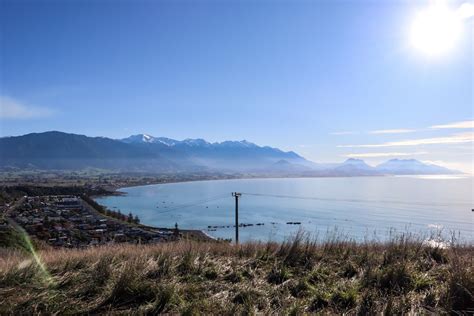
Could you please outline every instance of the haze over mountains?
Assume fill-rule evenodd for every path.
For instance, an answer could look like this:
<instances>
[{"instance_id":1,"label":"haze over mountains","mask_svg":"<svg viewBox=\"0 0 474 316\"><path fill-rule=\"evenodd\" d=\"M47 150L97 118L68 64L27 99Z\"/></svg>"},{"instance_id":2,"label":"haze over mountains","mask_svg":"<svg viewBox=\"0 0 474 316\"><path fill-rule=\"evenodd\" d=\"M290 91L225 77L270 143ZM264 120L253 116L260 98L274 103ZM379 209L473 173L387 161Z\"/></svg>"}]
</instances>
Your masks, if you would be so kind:
<instances>
[{"instance_id":1,"label":"haze over mountains","mask_svg":"<svg viewBox=\"0 0 474 316\"><path fill-rule=\"evenodd\" d=\"M0 169L7 170L23 169L60 170L79 170L87 168L96 168L119 172L147 172L151 173L174 172L225 172L275 176L349 176L427 174L450 174L458 172L438 166L425 164L413 159L404 160L394 159L373 167L358 159L350 159L338 164L318 164L310 161L292 151L287 152L267 146L259 146L246 140L238 141L228 141L211 143L201 139L186 139L181 141L163 137L155 137L144 134L135 135L119 140L102 137L92 137L53 131L52 132L34 133L21 136L0 138Z\"/></svg>"}]
</instances>

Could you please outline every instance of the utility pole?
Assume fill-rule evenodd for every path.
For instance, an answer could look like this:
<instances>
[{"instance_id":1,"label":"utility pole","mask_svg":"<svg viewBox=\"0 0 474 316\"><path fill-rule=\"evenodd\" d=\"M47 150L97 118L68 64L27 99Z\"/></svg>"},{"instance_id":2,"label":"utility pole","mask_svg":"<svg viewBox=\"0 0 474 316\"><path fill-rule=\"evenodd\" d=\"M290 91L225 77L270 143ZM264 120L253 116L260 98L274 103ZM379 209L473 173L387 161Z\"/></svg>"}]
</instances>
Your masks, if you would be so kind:
<instances>
[{"instance_id":1,"label":"utility pole","mask_svg":"<svg viewBox=\"0 0 474 316\"><path fill-rule=\"evenodd\" d=\"M241 195L241 193L236 192L232 192L232 196L235 197L235 243L238 244L239 242L239 229L238 212L238 202L239 198Z\"/></svg>"}]
</instances>

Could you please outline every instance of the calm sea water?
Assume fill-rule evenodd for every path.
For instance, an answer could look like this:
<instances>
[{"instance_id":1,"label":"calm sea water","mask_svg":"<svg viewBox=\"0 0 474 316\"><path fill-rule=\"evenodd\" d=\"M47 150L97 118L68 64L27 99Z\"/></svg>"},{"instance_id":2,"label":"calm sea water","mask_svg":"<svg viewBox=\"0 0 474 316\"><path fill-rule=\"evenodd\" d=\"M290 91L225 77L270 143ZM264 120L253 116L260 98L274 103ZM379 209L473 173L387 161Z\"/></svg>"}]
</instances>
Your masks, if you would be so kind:
<instances>
[{"instance_id":1,"label":"calm sea water","mask_svg":"<svg viewBox=\"0 0 474 316\"><path fill-rule=\"evenodd\" d=\"M176 183L142 186L121 189L126 195L97 198L98 202L114 210L120 209L124 213L132 212L140 217L142 223L160 227L173 227L176 222L180 228L200 229L215 237L234 238L234 199L230 193L235 191L243 193L239 201L239 223L254 224L240 229L240 240L271 240L280 241L301 229L320 238L325 238L328 232L340 234L358 240L368 239L386 240L392 232L409 232L427 237L440 231L446 236L454 232L467 242L474 242L474 196L474 179L470 177L353 177L347 178L252 179L207 181ZM301 222L301 225L291 225L287 222ZM214 229L207 226L226 226ZM265 225L256 226L257 222Z\"/></svg>"}]
</instances>

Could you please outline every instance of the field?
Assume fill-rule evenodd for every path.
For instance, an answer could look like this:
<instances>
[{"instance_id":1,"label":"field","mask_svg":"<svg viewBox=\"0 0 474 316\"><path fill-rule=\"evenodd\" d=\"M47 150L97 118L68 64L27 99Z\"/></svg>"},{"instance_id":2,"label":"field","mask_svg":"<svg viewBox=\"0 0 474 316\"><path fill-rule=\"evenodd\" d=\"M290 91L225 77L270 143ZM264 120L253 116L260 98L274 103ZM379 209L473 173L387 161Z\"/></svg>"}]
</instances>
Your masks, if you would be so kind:
<instances>
[{"instance_id":1,"label":"field","mask_svg":"<svg viewBox=\"0 0 474 316\"><path fill-rule=\"evenodd\" d=\"M272 313L297 315L315 313L371 314L382 311L388 314L417 313L473 313L474 270L473 265L474 246L454 244L447 248L431 247L408 235L399 236L384 244L367 242L362 244L336 238L315 242L301 233L285 243L247 243L237 246L226 243L211 243L183 241L142 246L124 244L77 250L46 249L38 252L0 248L0 314L154 314L163 313L231 315L238 314Z\"/></svg>"}]
</instances>

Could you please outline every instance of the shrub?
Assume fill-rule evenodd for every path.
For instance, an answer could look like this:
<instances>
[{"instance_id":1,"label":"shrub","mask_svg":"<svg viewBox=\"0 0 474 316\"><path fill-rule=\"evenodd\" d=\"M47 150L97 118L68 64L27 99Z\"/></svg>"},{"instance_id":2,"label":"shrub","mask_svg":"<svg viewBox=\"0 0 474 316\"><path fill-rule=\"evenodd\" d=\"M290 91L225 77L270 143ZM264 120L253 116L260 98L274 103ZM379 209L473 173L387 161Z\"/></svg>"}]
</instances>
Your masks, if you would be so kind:
<instances>
[{"instance_id":1,"label":"shrub","mask_svg":"<svg viewBox=\"0 0 474 316\"><path fill-rule=\"evenodd\" d=\"M446 253L445 249L443 249L439 247L426 247L425 249L425 253L426 257L436 262L437 263L446 263L448 259Z\"/></svg>"},{"instance_id":2,"label":"shrub","mask_svg":"<svg viewBox=\"0 0 474 316\"><path fill-rule=\"evenodd\" d=\"M355 288L349 287L350 288L339 289L332 293L330 300L331 301L331 305L335 306L338 310L344 310L352 307L356 305L357 297L357 291Z\"/></svg>"},{"instance_id":3,"label":"shrub","mask_svg":"<svg viewBox=\"0 0 474 316\"><path fill-rule=\"evenodd\" d=\"M311 268L315 261L316 253L317 246L316 241L310 239L309 235L307 235L300 230L293 238L286 241L281 244L280 248L277 253L277 256L283 259L284 264L293 267L298 267Z\"/></svg>"},{"instance_id":4,"label":"shrub","mask_svg":"<svg viewBox=\"0 0 474 316\"><path fill-rule=\"evenodd\" d=\"M311 272L311 273L308 280L312 285L316 285L319 283L323 283L327 281L329 277L330 273L330 272L327 268L320 266L318 268Z\"/></svg>"},{"instance_id":5,"label":"shrub","mask_svg":"<svg viewBox=\"0 0 474 316\"><path fill-rule=\"evenodd\" d=\"M357 275L358 273L358 271L356 267L352 262L348 261L342 266L341 276L342 276L346 278L351 278Z\"/></svg>"},{"instance_id":6,"label":"shrub","mask_svg":"<svg viewBox=\"0 0 474 316\"><path fill-rule=\"evenodd\" d=\"M195 269L194 262L196 256L195 255L192 250L187 250L189 251L186 251L182 258L180 263L177 268L178 271L182 274L186 274L193 273Z\"/></svg>"},{"instance_id":7,"label":"shrub","mask_svg":"<svg viewBox=\"0 0 474 316\"><path fill-rule=\"evenodd\" d=\"M310 296L314 289L305 279L300 279L296 284L296 285L290 288L290 291L293 296L297 298L301 298L305 297Z\"/></svg>"},{"instance_id":8,"label":"shrub","mask_svg":"<svg viewBox=\"0 0 474 316\"><path fill-rule=\"evenodd\" d=\"M454 257L455 262L448 273L448 277L445 289L442 294L441 301L446 310L450 311L465 312L472 308L474 305L474 271L471 264L470 269L464 269L461 264L469 264L469 262L462 263L458 257Z\"/></svg>"},{"instance_id":9,"label":"shrub","mask_svg":"<svg viewBox=\"0 0 474 316\"><path fill-rule=\"evenodd\" d=\"M112 283L108 294L103 302L99 306L99 308L110 305L114 307L135 306L139 305L144 302L152 301L155 297L155 292L150 284L142 279L135 267L127 263L122 269L116 279Z\"/></svg>"},{"instance_id":10,"label":"shrub","mask_svg":"<svg viewBox=\"0 0 474 316\"><path fill-rule=\"evenodd\" d=\"M317 291L310 304L309 309L312 312L317 312L328 306L330 297L329 294L321 292L322 291Z\"/></svg>"},{"instance_id":11,"label":"shrub","mask_svg":"<svg viewBox=\"0 0 474 316\"><path fill-rule=\"evenodd\" d=\"M93 267L93 269L91 273L91 278L95 286L101 286L105 284L109 279L111 275L111 268L112 258L109 256L104 256L99 259L99 260Z\"/></svg>"},{"instance_id":12,"label":"shrub","mask_svg":"<svg viewBox=\"0 0 474 316\"><path fill-rule=\"evenodd\" d=\"M255 290L251 289L243 289L236 294L233 299L233 303L239 305L243 306L244 310L244 314L254 314L254 308L256 307L261 309L264 308L264 303L262 300L262 294Z\"/></svg>"},{"instance_id":13,"label":"shrub","mask_svg":"<svg viewBox=\"0 0 474 316\"><path fill-rule=\"evenodd\" d=\"M145 272L147 277L153 279L160 279L170 275L172 270L172 258L168 255L163 254L165 255L160 255L156 261L154 261L150 262L150 266L148 268ZM180 268L185 269L183 266Z\"/></svg>"},{"instance_id":14,"label":"shrub","mask_svg":"<svg viewBox=\"0 0 474 316\"><path fill-rule=\"evenodd\" d=\"M226 275L224 279L232 283L237 283L241 282L243 278L242 279L242 274L238 271L234 271Z\"/></svg>"},{"instance_id":15,"label":"shrub","mask_svg":"<svg viewBox=\"0 0 474 316\"><path fill-rule=\"evenodd\" d=\"M424 291L428 289L432 286L432 280L426 275L415 275L415 277L413 279L413 287L415 291L419 292Z\"/></svg>"},{"instance_id":16,"label":"shrub","mask_svg":"<svg viewBox=\"0 0 474 316\"><path fill-rule=\"evenodd\" d=\"M359 304L358 305L357 315L369 315L376 314L375 311L375 303L376 299L375 294L369 291L366 291L362 296Z\"/></svg>"},{"instance_id":17,"label":"shrub","mask_svg":"<svg viewBox=\"0 0 474 316\"><path fill-rule=\"evenodd\" d=\"M212 280L213 280L217 279L218 275L218 274L217 270L213 267L210 267L204 270L204 275L207 279Z\"/></svg>"},{"instance_id":18,"label":"shrub","mask_svg":"<svg viewBox=\"0 0 474 316\"><path fill-rule=\"evenodd\" d=\"M179 300L174 287L172 286L161 286L158 290L152 303L148 311L147 310L148 314L153 315L159 314L166 311L167 307Z\"/></svg>"},{"instance_id":19,"label":"shrub","mask_svg":"<svg viewBox=\"0 0 474 316\"><path fill-rule=\"evenodd\" d=\"M267 281L272 284L280 284L289 279L293 276L292 275L288 268L287 269L285 265L283 265L279 267L273 267L269 273L267 277Z\"/></svg>"},{"instance_id":20,"label":"shrub","mask_svg":"<svg viewBox=\"0 0 474 316\"><path fill-rule=\"evenodd\" d=\"M377 279L377 284L378 288L386 292L392 292L405 293L411 290L412 286L412 280L407 268L405 264L394 264L390 266L383 268L379 273Z\"/></svg>"}]
</instances>

